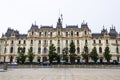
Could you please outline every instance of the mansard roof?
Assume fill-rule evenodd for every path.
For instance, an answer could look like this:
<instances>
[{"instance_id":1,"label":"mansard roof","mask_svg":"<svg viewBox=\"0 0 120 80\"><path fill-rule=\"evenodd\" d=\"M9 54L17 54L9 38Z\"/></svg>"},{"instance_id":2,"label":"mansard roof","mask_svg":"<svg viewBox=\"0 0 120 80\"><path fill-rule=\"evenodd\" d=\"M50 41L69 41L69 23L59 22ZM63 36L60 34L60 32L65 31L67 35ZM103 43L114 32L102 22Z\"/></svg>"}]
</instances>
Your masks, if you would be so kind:
<instances>
[{"instance_id":1,"label":"mansard roof","mask_svg":"<svg viewBox=\"0 0 120 80\"><path fill-rule=\"evenodd\" d=\"M27 36L27 34L20 34L16 37L19 38L26 38Z\"/></svg>"},{"instance_id":2,"label":"mansard roof","mask_svg":"<svg viewBox=\"0 0 120 80\"><path fill-rule=\"evenodd\" d=\"M92 37L94 38L98 38L104 36L100 33L92 33Z\"/></svg>"},{"instance_id":3,"label":"mansard roof","mask_svg":"<svg viewBox=\"0 0 120 80\"><path fill-rule=\"evenodd\" d=\"M53 26L41 26L40 29L49 29L53 28Z\"/></svg>"},{"instance_id":4,"label":"mansard roof","mask_svg":"<svg viewBox=\"0 0 120 80\"><path fill-rule=\"evenodd\" d=\"M38 25L35 24L34 26L33 23L30 29L31 30L38 30L39 29Z\"/></svg>"},{"instance_id":5,"label":"mansard roof","mask_svg":"<svg viewBox=\"0 0 120 80\"><path fill-rule=\"evenodd\" d=\"M12 33L15 33L15 35L19 35L19 31L9 28L8 28L7 32L5 34L6 37L10 37Z\"/></svg>"},{"instance_id":6,"label":"mansard roof","mask_svg":"<svg viewBox=\"0 0 120 80\"><path fill-rule=\"evenodd\" d=\"M66 28L78 28L78 25L67 25Z\"/></svg>"}]
</instances>

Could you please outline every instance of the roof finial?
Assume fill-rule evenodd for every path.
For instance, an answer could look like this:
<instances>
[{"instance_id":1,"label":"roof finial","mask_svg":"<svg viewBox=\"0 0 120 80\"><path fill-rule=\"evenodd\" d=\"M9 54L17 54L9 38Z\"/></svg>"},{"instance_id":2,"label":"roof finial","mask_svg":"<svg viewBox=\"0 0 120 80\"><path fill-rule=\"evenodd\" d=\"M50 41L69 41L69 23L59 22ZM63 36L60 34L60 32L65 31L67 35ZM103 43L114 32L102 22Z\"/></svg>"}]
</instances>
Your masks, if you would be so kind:
<instances>
[{"instance_id":1,"label":"roof finial","mask_svg":"<svg viewBox=\"0 0 120 80\"><path fill-rule=\"evenodd\" d=\"M35 20L35 24L36 26L36 22Z\"/></svg>"}]
</instances>

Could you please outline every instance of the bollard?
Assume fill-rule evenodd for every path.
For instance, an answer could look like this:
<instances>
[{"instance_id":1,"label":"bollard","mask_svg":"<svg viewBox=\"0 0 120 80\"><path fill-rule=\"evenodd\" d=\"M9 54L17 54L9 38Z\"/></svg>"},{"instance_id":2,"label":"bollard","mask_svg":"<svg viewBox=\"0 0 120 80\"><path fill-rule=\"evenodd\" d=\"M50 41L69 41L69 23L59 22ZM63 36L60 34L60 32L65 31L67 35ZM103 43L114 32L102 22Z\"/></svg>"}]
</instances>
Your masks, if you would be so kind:
<instances>
[{"instance_id":1,"label":"bollard","mask_svg":"<svg viewBox=\"0 0 120 80\"><path fill-rule=\"evenodd\" d=\"M7 63L4 63L3 68L3 70L7 71L8 66Z\"/></svg>"}]
</instances>

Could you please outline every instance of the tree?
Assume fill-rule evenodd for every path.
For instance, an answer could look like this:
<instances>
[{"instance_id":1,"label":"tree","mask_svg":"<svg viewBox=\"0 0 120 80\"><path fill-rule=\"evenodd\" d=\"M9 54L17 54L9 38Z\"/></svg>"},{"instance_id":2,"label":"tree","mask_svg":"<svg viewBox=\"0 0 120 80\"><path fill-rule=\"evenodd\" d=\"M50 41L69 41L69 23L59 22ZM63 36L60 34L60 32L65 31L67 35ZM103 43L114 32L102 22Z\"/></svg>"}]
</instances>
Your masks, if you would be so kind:
<instances>
[{"instance_id":1,"label":"tree","mask_svg":"<svg viewBox=\"0 0 120 80\"><path fill-rule=\"evenodd\" d=\"M104 51L104 57L107 61L109 63L112 56L110 53L109 47L107 45Z\"/></svg>"},{"instance_id":2,"label":"tree","mask_svg":"<svg viewBox=\"0 0 120 80\"><path fill-rule=\"evenodd\" d=\"M63 48L62 53L62 57L64 61L65 59L65 62L68 62L68 57L69 59L68 54L68 48Z\"/></svg>"},{"instance_id":3,"label":"tree","mask_svg":"<svg viewBox=\"0 0 120 80\"><path fill-rule=\"evenodd\" d=\"M27 56L26 56L24 52L23 54L23 48L22 47L18 47L18 56L16 57L17 61L17 63L22 63L22 65L25 61Z\"/></svg>"},{"instance_id":4,"label":"tree","mask_svg":"<svg viewBox=\"0 0 120 80\"><path fill-rule=\"evenodd\" d=\"M28 55L27 56L30 63L32 63L35 56L33 52L29 49L28 50Z\"/></svg>"},{"instance_id":5,"label":"tree","mask_svg":"<svg viewBox=\"0 0 120 80\"><path fill-rule=\"evenodd\" d=\"M99 57L97 53L96 47L94 47L91 52L90 55L91 59L96 63Z\"/></svg>"},{"instance_id":6,"label":"tree","mask_svg":"<svg viewBox=\"0 0 120 80\"><path fill-rule=\"evenodd\" d=\"M84 47L84 49L81 55L82 55L82 56L86 63L88 63L89 59L89 57L88 48L86 44Z\"/></svg>"},{"instance_id":7,"label":"tree","mask_svg":"<svg viewBox=\"0 0 120 80\"><path fill-rule=\"evenodd\" d=\"M49 55L49 61L51 65L53 61L56 60L57 55L55 46L53 45L55 44L51 44L49 47L49 52L48 57Z\"/></svg>"},{"instance_id":8,"label":"tree","mask_svg":"<svg viewBox=\"0 0 120 80\"><path fill-rule=\"evenodd\" d=\"M76 53L75 55L76 48L75 50L75 45L73 41L71 41L70 46L70 51L69 49L70 55L70 61L73 65L75 63Z\"/></svg>"}]
</instances>

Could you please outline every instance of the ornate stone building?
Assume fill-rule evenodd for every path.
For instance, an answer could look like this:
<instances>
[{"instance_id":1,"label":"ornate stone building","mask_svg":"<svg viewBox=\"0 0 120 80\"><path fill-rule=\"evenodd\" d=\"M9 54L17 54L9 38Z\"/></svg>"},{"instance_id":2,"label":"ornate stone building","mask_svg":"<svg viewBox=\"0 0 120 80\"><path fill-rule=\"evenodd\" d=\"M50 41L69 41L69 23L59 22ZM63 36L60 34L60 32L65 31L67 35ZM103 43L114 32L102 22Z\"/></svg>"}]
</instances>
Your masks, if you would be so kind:
<instances>
[{"instance_id":1,"label":"ornate stone building","mask_svg":"<svg viewBox=\"0 0 120 80\"><path fill-rule=\"evenodd\" d=\"M78 55L80 55L82 52L85 44L87 44L89 49L89 52L91 52L92 48L95 47L97 48L97 51L100 57L104 56L103 55L104 50L106 46L109 46L110 50L110 54L112 54L112 60L118 60L119 62L120 56L120 34L117 33L115 27L112 27L108 33L107 29L102 28L101 33L92 33L89 27L88 28L88 24L83 22L80 27L77 25L67 25L65 26L67 27L63 28L61 19L59 17L57 24L55 28L52 26L42 26L39 28L36 24L32 24L31 28L29 29L27 34L20 34L19 31L18 31L8 28L7 32L5 34L4 33L0 39L0 53L1 57L0 60L4 62L12 62L16 61L17 51L18 53L18 47L23 47L25 50L25 54L27 54L29 48L30 49L31 49L33 53L34 51L35 57L34 61L39 62L47 61L48 59L49 48L50 44L54 44L56 48L56 52L59 54L62 54L62 49L66 47L69 51L69 45L72 39L74 41L76 48L76 52L74 52ZM101 57L100 61L102 59Z\"/></svg>"}]
</instances>

